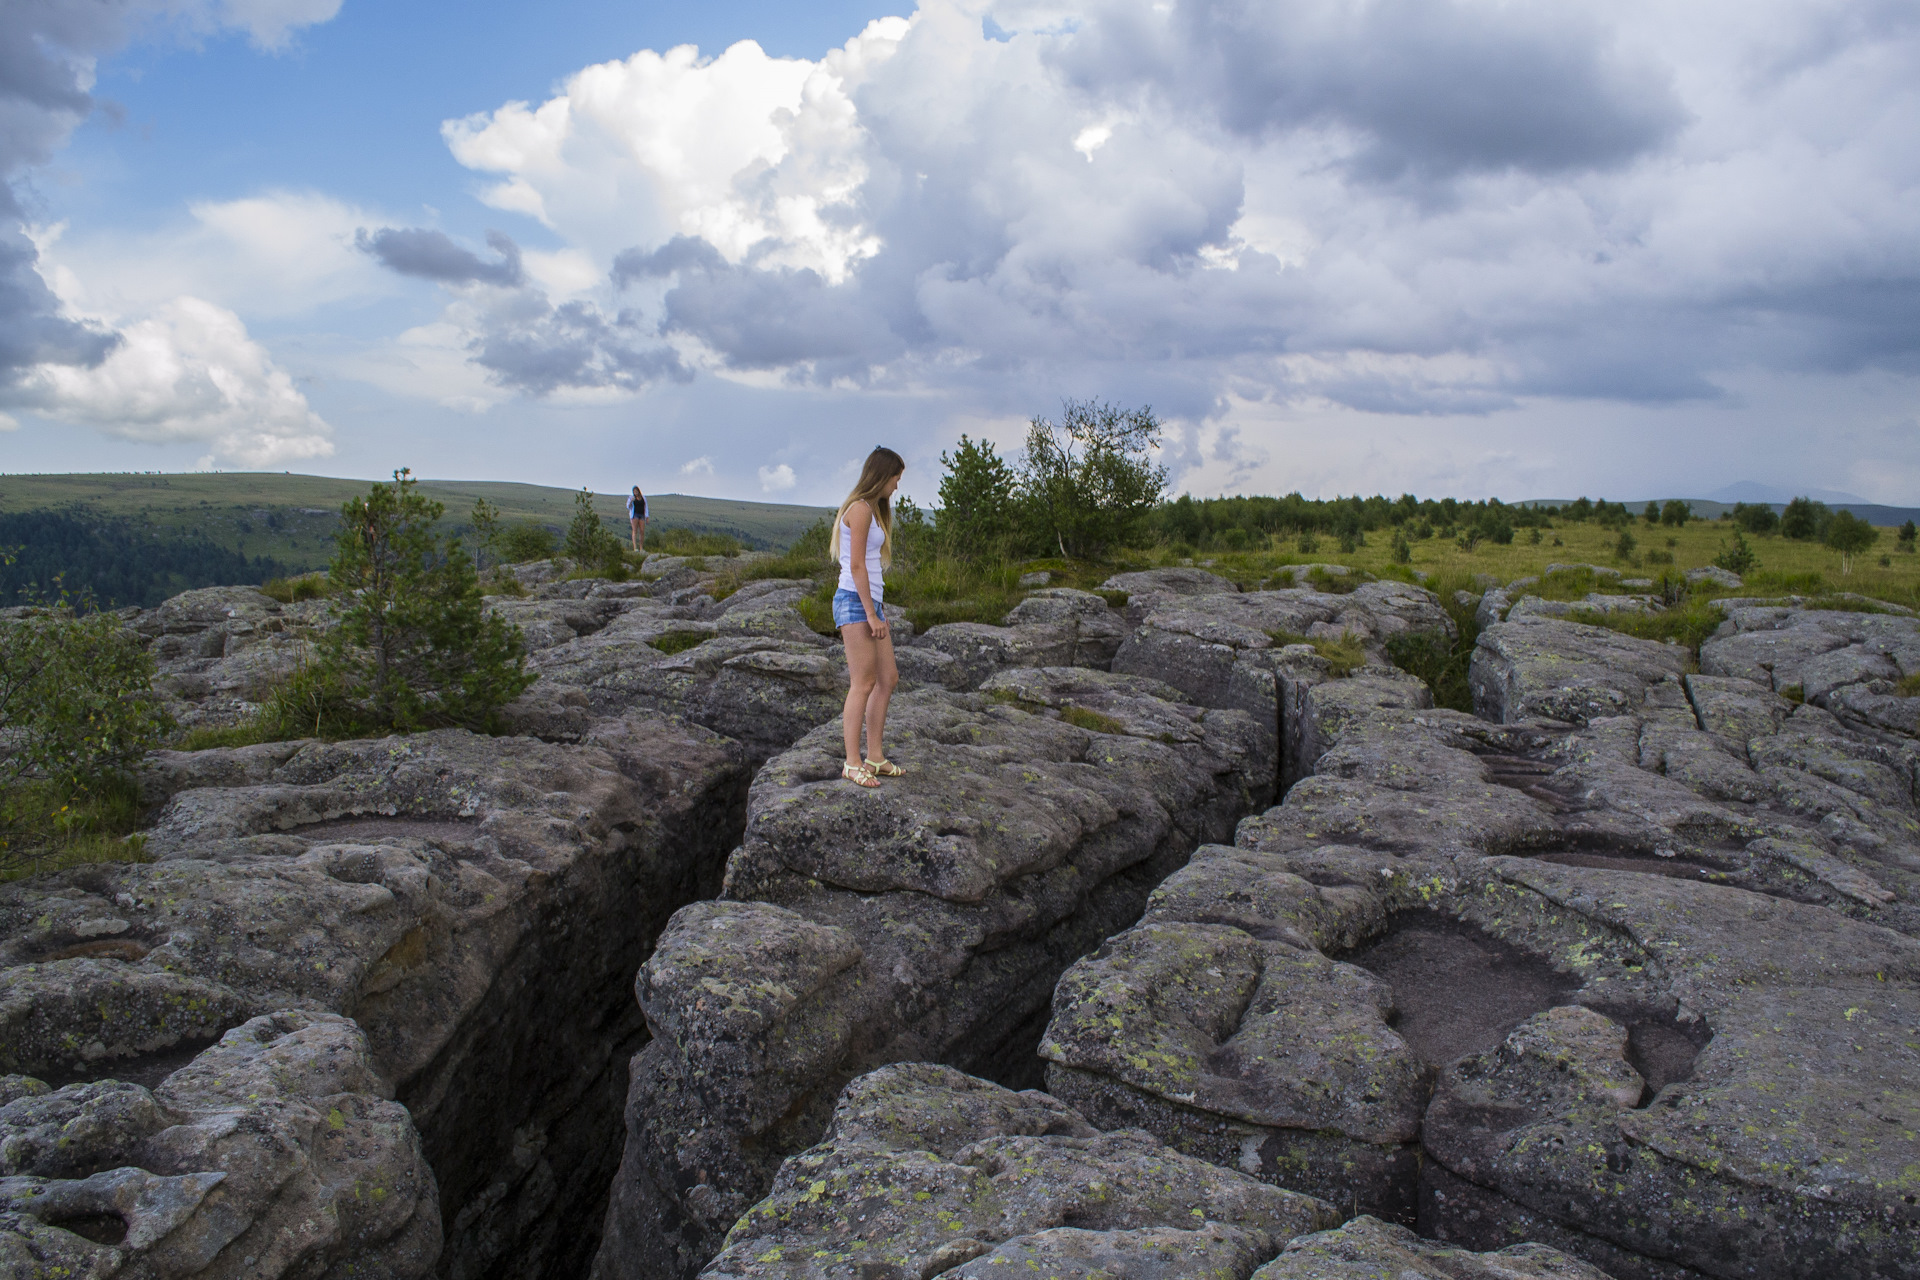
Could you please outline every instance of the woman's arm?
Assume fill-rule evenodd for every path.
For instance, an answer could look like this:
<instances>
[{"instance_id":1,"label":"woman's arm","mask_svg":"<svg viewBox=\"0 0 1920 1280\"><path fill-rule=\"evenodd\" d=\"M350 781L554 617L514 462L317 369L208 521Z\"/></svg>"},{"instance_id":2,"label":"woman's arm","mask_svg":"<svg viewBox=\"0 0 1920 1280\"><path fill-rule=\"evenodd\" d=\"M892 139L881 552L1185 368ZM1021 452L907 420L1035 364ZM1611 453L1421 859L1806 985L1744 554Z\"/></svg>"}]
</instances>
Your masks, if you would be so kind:
<instances>
[{"instance_id":1,"label":"woman's arm","mask_svg":"<svg viewBox=\"0 0 1920 1280\"><path fill-rule=\"evenodd\" d=\"M866 502L857 502L846 511L845 524L850 531L850 563L856 589L866 614L871 635L876 639L887 638L888 626L885 620L879 617L871 599L871 585L866 562L866 544L873 517L871 507Z\"/></svg>"}]
</instances>

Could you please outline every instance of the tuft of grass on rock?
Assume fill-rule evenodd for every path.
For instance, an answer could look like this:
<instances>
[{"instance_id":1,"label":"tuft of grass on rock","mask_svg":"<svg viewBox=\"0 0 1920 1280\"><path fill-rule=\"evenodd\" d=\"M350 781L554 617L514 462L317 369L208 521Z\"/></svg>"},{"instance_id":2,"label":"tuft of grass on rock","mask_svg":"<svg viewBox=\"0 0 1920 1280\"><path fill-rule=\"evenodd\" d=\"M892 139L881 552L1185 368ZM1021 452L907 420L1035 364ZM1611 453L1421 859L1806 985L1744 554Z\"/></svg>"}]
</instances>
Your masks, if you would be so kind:
<instances>
[{"instance_id":1,"label":"tuft of grass on rock","mask_svg":"<svg viewBox=\"0 0 1920 1280\"><path fill-rule=\"evenodd\" d=\"M327 593L326 575L321 572L289 578L284 577L269 579L258 588L262 593L283 604L321 598Z\"/></svg>"},{"instance_id":2,"label":"tuft of grass on rock","mask_svg":"<svg viewBox=\"0 0 1920 1280\"><path fill-rule=\"evenodd\" d=\"M1303 644L1310 646L1330 664L1331 674L1337 678L1346 678L1368 661L1360 640L1349 633L1343 633L1339 638L1311 637L1281 630L1274 630L1267 633L1276 646Z\"/></svg>"},{"instance_id":3,"label":"tuft of grass on rock","mask_svg":"<svg viewBox=\"0 0 1920 1280\"><path fill-rule=\"evenodd\" d=\"M1631 611L1573 610L1570 620L1645 639L1676 643L1685 647L1697 665L1701 644L1714 633L1725 620L1725 612L1710 600L1694 599L1659 612L1645 613Z\"/></svg>"},{"instance_id":4,"label":"tuft of grass on rock","mask_svg":"<svg viewBox=\"0 0 1920 1280\"><path fill-rule=\"evenodd\" d=\"M647 642L651 647L665 654L672 655L687 651L713 637L710 633L695 631L670 631L657 636Z\"/></svg>"},{"instance_id":5,"label":"tuft of grass on rock","mask_svg":"<svg viewBox=\"0 0 1920 1280\"><path fill-rule=\"evenodd\" d=\"M129 780L122 779L85 795L63 792L51 784L35 780L17 783L0 796L0 882L94 863L143 863L153 860L146 854L144 837L131 834L139 816L138 788Z\"/></svg>"},{"instance_id":6,"label":"tuft of grass on rock","mask_svg":"<svg viewBox=\"0 0 1920 1280\"><path fill-rule=\"evenodd\" d=\"M1061 708L1061 720L1094 733L1114 735L1123 735L1127 732L1124 723L1118 719L1087 708L1068 705Z\"/></svg>"}]
</instances>

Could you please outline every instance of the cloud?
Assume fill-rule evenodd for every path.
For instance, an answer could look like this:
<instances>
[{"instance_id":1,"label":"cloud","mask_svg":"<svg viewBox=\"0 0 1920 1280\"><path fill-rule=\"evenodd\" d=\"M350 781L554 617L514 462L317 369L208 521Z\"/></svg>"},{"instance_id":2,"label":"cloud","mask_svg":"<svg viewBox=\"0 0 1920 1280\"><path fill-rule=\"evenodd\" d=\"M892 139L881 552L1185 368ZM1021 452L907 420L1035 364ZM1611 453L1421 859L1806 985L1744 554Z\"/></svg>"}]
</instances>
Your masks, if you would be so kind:
<instances>
[{"instance_id":1,"label":"cloud","mask_svg":"<svg viewBox=\"0 0 1920 1280\"><path fill-rule=\"evenodd\" d=\"M702 455L689 461L681 466L680 473L685 476L702 475L714 475L714 468L711 457Z\"/></svg>"},{"instance_id":2,"label":"cloud","mask_svg":"<svg viewBox=\"0 0 1920 1280\"><path fill-rule=\"evenodd\" d=\"M130 438L213 438L235 458L313 456L325 429L284 375L277 372L231 314L187 297L119 332L96 317L81 316L44 275L40 247L30 238L14 185L25 170L47 162L95 105L90 93L96 59L122 46L136 23L169 19L191 33L238 26L263 48L281 48L296 28L333 17L340 0L136 0L126 4L33 4L8 6L0 31L0 266L0 401L74 421L90 421ZM251 428L240 421L247 412L262 415ZM111 417L114 410L133 415L124 421Z\"/></svg>"},{"instance_id":3,"label":"cloud","mask_svg":"<svg viewBox=\"0 0 1920 1280\"><path fill-rule=\"evenodd\" d=\"M511 288L526 283L519 246L502 232L492 231L487 234L487 243L500 257L499 262L487 263L439 230L383 228L369 235L363 227L355 232L354 246L400 274L452 285L478 283Z\"/></svg>"},{"instance_id":4,"label":"cloud","mask_svg":"<svg viewBox=\"0 0 1920 1280\"><path fill-rule=\"evenodd\" d=\"M92 427L117 437L146 443L205 442L219 460L251 467L264 467L332 454L331 431L284 372L278 369L233 313L198 299L182 298L125 327L113 351L92 366L45 362L32 370L16 385L12 402L63 422Z\"/></svg>"},{"instance_id":5,"label":"cloud","mask_svg":"<svg viewBox=\"0 0 1920 1280\"><path fill-rule=\"evenodd\" d=\"M761 466L757 471L762 491L768 493L783 492L793 489L796 484L796 477L791 465L779 464L773 467Z\"/></svg>"}]
</instances>

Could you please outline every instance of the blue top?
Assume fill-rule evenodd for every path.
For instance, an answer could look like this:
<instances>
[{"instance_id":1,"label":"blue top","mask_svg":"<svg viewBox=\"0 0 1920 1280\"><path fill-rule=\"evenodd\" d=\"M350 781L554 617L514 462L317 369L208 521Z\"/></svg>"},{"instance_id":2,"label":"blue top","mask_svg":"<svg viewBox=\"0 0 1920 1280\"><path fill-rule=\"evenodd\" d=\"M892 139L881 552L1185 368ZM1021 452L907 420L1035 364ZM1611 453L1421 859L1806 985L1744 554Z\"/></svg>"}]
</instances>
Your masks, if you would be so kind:
<instances>
[{"instance_id":1,"label":"blue top","mask_svg":"<svg viewBox=\"0 0 1920 1280\"><path fill-rule=\"evenodd\" d=\"M643 496L636 500L633 496L629 495L627 502L627 508L630 519L647 518L647 506L645 497Z\"/></svg>"}]
</instances>

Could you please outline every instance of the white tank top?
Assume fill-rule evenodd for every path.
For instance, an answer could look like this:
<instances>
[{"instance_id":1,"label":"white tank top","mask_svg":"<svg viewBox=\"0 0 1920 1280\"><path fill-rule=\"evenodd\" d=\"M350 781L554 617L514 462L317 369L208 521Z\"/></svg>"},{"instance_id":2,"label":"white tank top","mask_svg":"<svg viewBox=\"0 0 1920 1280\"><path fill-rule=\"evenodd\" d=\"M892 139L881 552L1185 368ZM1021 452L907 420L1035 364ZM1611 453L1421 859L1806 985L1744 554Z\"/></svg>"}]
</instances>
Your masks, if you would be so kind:
<instances>
[{"instance_id":1,"label":"white tank top","mask_svg":"<svg viewBox=\"0 0 1920 1280\"><path fill-rule=\"evenodd\" d=\"M886 536L876 518L869 525L865 557L871 597L876 604L882 602L883 590L881 550ZM839 527L838 543L840 570L838 589L858 592L852 569L852 529L843 519Z\"/></svg>"}]
</instances>

